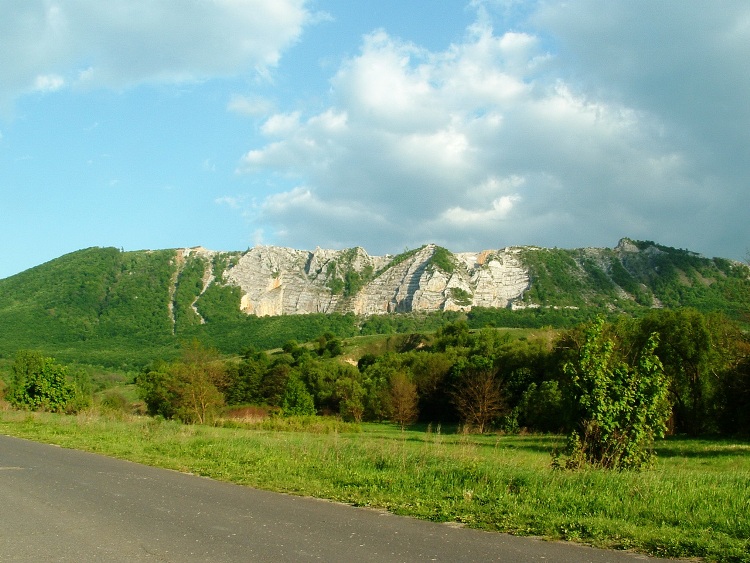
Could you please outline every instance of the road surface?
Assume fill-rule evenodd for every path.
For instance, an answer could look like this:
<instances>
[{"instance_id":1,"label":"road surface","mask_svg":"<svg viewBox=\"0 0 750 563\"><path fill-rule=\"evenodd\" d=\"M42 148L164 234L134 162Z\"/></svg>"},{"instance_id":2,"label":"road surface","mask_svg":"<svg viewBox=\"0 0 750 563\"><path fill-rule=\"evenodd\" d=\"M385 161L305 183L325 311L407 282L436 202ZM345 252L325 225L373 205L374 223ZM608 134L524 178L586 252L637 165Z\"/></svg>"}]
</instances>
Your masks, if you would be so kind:
<instances>
[{"instance_id":1,"label":"road surface","mask_svg":"<svg viewBox=\"0 0 750 563\"><path fill-rule=\"evenodd\" d=\"M314 499L267 492L190 475L0 435L0 561L153 562L299 562L312 561L369 563L433 561L452 562L615 562L632 563L651 559L634 554L601 550L559 542L549 542L434 523Z\"/></svg>"}]
</instances>

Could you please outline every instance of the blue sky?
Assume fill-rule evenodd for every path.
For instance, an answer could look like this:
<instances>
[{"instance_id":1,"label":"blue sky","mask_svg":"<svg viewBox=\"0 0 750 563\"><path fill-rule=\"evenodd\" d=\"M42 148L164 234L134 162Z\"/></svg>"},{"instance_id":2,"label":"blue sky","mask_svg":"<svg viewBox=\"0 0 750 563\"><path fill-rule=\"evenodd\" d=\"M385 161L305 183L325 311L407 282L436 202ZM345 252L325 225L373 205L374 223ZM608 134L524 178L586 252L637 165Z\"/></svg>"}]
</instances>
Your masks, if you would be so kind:
<instances>
[{"instance_id":1,"label":"blue sky","mask_svg":"<svg viewBox=\"0 0 750 563\"><path fill-rule=\"evenodd\" d=\"M531 244L553 247L614 246L622 236L649 240L714 256L744 259L750 246L750 103L750 4L743 0L702 3L677 0L570 0L565 2L508 0L107 0L0 0L0 279L89 245L133 250L202 246L216 250L243 250L260 243L305 249L362 246L371 254L397 253L432 241L459 252Z\"/></svg>"}]
</instances>

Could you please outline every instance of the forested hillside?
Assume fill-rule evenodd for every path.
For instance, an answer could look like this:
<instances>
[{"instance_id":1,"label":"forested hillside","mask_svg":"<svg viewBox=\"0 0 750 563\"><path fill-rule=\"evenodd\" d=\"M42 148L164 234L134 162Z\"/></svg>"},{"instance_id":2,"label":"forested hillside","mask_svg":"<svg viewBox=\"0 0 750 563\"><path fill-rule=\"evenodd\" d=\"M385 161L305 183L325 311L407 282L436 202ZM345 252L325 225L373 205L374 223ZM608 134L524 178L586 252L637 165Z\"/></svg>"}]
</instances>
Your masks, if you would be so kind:
<instances>
[{"instance_id":1,"label":"forested hillside","mask_svg":"<svg viewBox=\"0 0 750 563\"><path fill-rule=\"evenodd\" d=\"M139 366L156 357L174 357L182 343L196 339L227 354L237 354L249 346L265 349L280 346L291 339L304 342L327 332L342 337L365 334L433 331L448 322L465 319L472 329L487 326L524 327L568 327L599 314L639 316L653 308L691 307L701 312L722 312L735 321L746 322L750 301L750 281L747 265L718 258L710 259L685 251L624 238L616 248L567 250L522 247L472 254L456 254L432 244L397 256L370 257L362 250L304 252L266 247L245 252L217 252L193 249L124 252L113 248L92 248L78 251L0 281L0 354L9 359L20 349L41 349L59 358L106 365ZM297 315L260 315L261 305L268 307L296 295ZM382 314L354 315L357 306ZM326 312L308 313L310 302ZM248 313L252 299L256 299L256 312ZM504 303L503 307L480 304Z\"/></svg>"},{"instance_id":2,"label":"forested hillside","mask_svg":"<svg viewBox=\"0 0 750 563\"><path fill-rule=\"evenodd\" d=\"M576 432L581 420L595 420L599 433L608 427L632 428L631 413L655 418L647 443L671 425L671 430L693 434L710 432L747 433L749 353L747 322L749 281L747 266L646 243L627 242L612 250L568 250L529 248L512 251L527 268L530 284L520 300L505 308L485 307L358 316L347 312L259 316L242 311L246 294L225 275L247 255L190 249L132 252L96 248L79 251L0 282L0 337L8 399L20 406L75 409L90 402L93 388L78 368L68 372L65 364L108 366L128 375L137 386L142 409L164 417L203 423L215 417L227 406L250 406L288 414L330 414L353 420L463 424L482 432L489 428ZM429 259L406 269L434 273L461 269L461 260L435 246L392 259L370 274L375 280L420 255ZM338 275L341 271L322 262L310 272ZM49 397L45 377L61 393ZM591 412L590 397L606 403ZM337 253L317 253L330 261L341 258ZM600 413L610 413L615 419L596 421ZM646 460L622 458L625 465ZM582 445L580 455L592 454ZM330 296L338 289L327 284Z\"/></svg>"}]
</instances>

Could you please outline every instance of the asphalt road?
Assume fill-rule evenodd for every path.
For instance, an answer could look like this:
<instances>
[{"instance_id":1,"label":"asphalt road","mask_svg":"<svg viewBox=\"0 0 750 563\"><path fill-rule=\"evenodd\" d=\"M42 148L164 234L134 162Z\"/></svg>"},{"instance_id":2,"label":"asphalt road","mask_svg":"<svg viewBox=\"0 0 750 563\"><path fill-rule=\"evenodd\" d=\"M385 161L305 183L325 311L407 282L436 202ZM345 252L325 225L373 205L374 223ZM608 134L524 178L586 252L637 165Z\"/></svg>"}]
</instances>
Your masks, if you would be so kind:
<instances>
[{"instance_id":1,"label":"asphalt road","mask_svg":"<svg viewBox=\"0 0 750 563\"><path fill-rule=\"evenodd\" d=\"M575 562L637 562L651 559L633 554L600 550L559 542L550 542L454 527L319 500L262 491L200 477L0 435L0 561L71 561L235 562L248 561L289 562L312 561L343 562L405 562L420 561L473 562L501 561L510 563L534 561Z\"/></svg>"}]
</instances>

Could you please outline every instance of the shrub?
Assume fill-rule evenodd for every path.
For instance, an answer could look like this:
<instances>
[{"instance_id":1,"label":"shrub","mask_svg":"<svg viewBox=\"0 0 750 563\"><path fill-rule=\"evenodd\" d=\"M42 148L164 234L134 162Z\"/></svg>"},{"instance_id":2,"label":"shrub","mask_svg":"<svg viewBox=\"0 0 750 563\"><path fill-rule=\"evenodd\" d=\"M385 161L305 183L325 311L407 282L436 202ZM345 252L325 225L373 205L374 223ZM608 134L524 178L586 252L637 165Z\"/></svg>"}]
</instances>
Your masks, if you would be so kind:
<instances>
[{"instance_id":1,"label":"shrub","mask_svg":"<svg viewBox=\"0 0 750 563\"><path fill-rule=\"evenodd\" d=\"M614 336L606 333L603 319L599 319L586 330L585 340L577 358L563 366L565 373L571 377L580 413L579 426L570 436L567 451L569 458L565 464L571 469L586 464L617 469L645 467L653 460L653 439L664 435L670 411L668 401L668 381L661 363L654 353L659 340L654 333L635 358L628 359L616 348Z\"/></svg>"},{"instance_id":2,"label":"shrub","mask_svg":"<svg viewBox=\"0 0 750 563\"><path fill-rule=\"evenodd\" d=\"M8 400L11 405L30 410L63 411L71 400L75 399L76 391L75 387L68 379L67 369L50 358L42 356L39 352L29 351L20 351L17 355L12 368L11 382L9 387Z\"/></svg>"},{"instance_id":3,"label":"shrub","mask_svg":"<svg viewBox=\"0 0 750 563\"><path fill-rule=\"evenodd\" d=\"M293 376L288 379L282 401L282 411L285 416L308 416L316 414L314 399L302 381L297 376Z\"/></svg>"},{"instance_id":4,"label":"shrub","mask_svg":"<svg viewBox=\"0 0 750 563\"><path fill-rule=\"evenodd\" d=\"M100 407L105 410L115 412L126 412L130 410L130 404L127 398L118 390L108 390L102 397L100 403Z\"/></svg>"}]
</instances>

